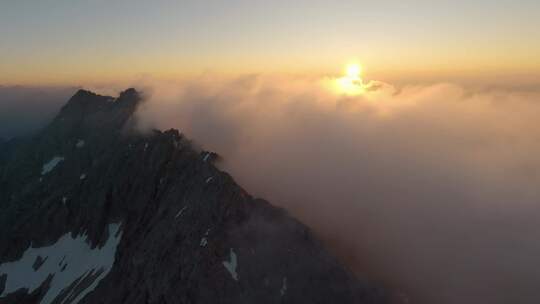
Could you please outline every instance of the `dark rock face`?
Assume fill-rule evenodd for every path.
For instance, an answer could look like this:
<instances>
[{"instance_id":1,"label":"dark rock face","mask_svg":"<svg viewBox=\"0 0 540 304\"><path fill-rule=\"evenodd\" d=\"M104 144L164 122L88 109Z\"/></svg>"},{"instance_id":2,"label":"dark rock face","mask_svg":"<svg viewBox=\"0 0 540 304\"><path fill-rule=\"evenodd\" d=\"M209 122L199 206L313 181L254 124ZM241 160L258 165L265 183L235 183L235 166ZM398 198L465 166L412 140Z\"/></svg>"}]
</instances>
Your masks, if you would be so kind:
<instances>
[{"instance_id":1,"label":"dark rock face","mask_svg":"<svg viewBox=\"0 0 540 304\"><path fill-rule=\"evenodd\" d=\"M1 275L0 276L0 294L3 293L5 286L6 281L7 279L7 275L5 274Z\"/></svg>"},{"instance_id":2,"label":"dark rock face","mask_svg":"<svg viewBox=\"0 0 540 304\"><path fill-rule=\"evenodd\" d=\"M52 256L61 257L64 244L83 236L88 244L88 256L107 247L113 235L107 227L112 223L120 223L119 242L114 251L114 263L108 272L102 266L96 266L75 279L64 282L63 290L49 303L365 303L385 303L383 291L358 280L324 250L306 227L266 201L252 197L227 174L212 165L219 155L211 152L197 152L186 138L176 130L141 134L133 130L133 115L141 98L135 90L129 88L116 99L81 90L70 99L51 124L35 137L12 140L3 144L0 154L0 303L39 303L51 296L52 288L71 272L78 260L71 260L68 253L60 260L54 260ZM59 270L34 288L20 289L4 295L11 277L1 274L7 262L23 261L27 254L40 248L51 248L47 256L32 260L37 271L48 271L54 264Z\"/></svg>"},{"instance_id":3,"label":"dark rock face","mask_svg":"<svg viewBox=\"0 0 540 304\"><path fill-rule=\"evenodd\" d=\"M35 260L34 265L33 263L32 267L34 270L35 271L39 270L40 267L44 264L48 257L45 258L45 259L38 255L36 259Z\"/></svg>"}]
</instances>

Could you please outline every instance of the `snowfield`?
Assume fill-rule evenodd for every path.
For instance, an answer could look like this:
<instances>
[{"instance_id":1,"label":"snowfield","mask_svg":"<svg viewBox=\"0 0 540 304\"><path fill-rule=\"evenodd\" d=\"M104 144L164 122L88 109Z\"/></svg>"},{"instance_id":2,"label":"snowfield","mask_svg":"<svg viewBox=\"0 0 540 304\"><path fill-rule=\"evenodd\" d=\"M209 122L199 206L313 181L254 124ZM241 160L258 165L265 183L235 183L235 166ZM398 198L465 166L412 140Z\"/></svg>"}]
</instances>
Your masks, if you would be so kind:
<instances>
[{"instance_id":1,"label":"snowfield","mask_svg":"<svg viewBox=\"0 0 540 304\"><path fill-rule=\"evenodd\" d=\"M230 252L230 260L228 261L224 261L222 262L224 266L231 275L232 278L236 281L238 281L238 277L237 270L236 270L238 265L237 256L233 249L231 247Z\"/></svg>"},{"instance_id":2,"label":"snowfield","mask_svg":"<svg viewBox=\"0 0 540 304\"><path fill-rule=\"evenodd\" d=\"M50 160L50 161L43 165L41 174L44 175L48 173L54 169L60 162L64 160L64 157L56 156Z\"/></svg>"},{"instance_id":3,"label":"snowfield","mask_svg":"<svg viewBox=\"0 0 540 304\"><path fill-rule=\"evenodd\" d=\"M87 294L93 290L103 278L107 275L114 263L116 250L121 238L120 224L108 224L109 238L102 247L92 249L85 235L73 237L68 233L62 236L56 243L49 246L37 248L30 247L26 250L21 258L17 261L0 264L0 275L7 274L7 278L4 290L0 298L21 288L26 288L30 294L43 283L49 276L53 274L50 287L39 304L48 304L53 302L59 295L63 294L63 300L58 303L77 303ZM85 281L91 283L84 286ZM67 288L73 284L72 288Z\"/></svg>"}]
</instances>

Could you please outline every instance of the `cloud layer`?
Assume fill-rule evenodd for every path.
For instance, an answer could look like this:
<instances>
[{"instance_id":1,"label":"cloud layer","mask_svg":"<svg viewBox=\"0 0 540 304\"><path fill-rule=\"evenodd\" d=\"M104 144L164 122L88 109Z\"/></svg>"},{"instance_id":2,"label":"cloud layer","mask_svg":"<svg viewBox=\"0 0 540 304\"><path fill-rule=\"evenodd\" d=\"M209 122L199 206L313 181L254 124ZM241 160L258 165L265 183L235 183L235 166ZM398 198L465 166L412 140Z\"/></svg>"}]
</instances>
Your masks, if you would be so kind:
<instances>
[{"instance_id":1,"label":"cloud layer","mask_svg":"<svg viewBox=\"0 0 540 304\"><path fill-rule=\"evenodd\" d=\"M219 152L224 158L222 166L252 193L285 207L312 227L359 273L368 275L407 295L413 303L535 303L540 296L537 284L540 280L540 240L536 232L540 227L539 183L540 171L540 130L537 125L540 112L540 92L533 90L515 90L505 89L473 90L450 84L394 87L386 83L371 82L371 90L360 96L346 96L327 90L333 79L322 80L290 77L266 77L254 75L228 80L206 77L175 84L150 84L149 100L138 112L142 127L178 128L205 148Z\"/></svg>"}]
</instances>

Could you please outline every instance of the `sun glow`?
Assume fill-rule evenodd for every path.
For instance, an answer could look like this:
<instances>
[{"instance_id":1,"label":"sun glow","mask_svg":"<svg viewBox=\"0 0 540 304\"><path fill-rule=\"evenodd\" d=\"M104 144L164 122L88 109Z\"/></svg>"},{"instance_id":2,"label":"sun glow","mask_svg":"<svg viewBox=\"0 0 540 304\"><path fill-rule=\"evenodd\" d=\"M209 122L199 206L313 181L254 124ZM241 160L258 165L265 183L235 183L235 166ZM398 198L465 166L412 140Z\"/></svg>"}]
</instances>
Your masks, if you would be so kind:
<instances>
[{"instance_id":1,"label":"sun glow","mask_svg":"<svg viewBox=\"0 0 540 304\"><path fill-rule=\"evenodd\" d=\"M347 66L346 71L347 76L353 78L359 78L361 74L361 67L357 64L351 64Z\"/></svg>"},{"instance_id":2,"label":"sun glow","mask_svg":"<svg viewBox=\"0 0 540 304\"><path fill-rule=\"evenodd\" d=\"M356 64L348 64L345 70L345 76L335 79L335 87L337 92L341 94L350 95L358 95L364 93L364 87L363 82L361 77L362 69L360 65Z\"/></svg>"}]
</instances>

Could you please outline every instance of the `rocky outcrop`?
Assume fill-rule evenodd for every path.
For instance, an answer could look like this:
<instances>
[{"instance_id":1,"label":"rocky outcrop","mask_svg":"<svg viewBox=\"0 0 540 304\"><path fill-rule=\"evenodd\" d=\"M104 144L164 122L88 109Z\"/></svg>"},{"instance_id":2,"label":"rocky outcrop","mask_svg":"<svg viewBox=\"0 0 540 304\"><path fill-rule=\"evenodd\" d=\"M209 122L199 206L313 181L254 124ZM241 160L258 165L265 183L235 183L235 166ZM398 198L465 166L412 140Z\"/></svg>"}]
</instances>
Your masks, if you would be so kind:
<instances>
[{"instance_id":1,"label":"rocky outcrop","mask_svg":"<svg viewBox=\"0 0 540 304\"><path fill-rule=\"evenodd\" d=\"M274 207L264 200L253 198L226 173L215 167L213 163L218 157L215 153L195 150L188 139L176 130L155 131L145 134L134 132L134 113L142 97L133 89L129 89L116 98L104 96L81 90L70 99L50 125L34 137L22 140L13 140L4 145L0 158L0 273L7 273L0 302L20 303L214 303L384 303L384 295L382 291L355 277L324 249L307 228L280 209ZM10 277L16 266L26 268L25 259L35 252L40 251L39 264L34 256L27 266L41 276L54 272L36 287L23 281L15 292L5 293L17 287ZM67 248L77 248L83 262L63 253ZM62 284L63 291L49 302L56 284ZM94 262L112 256L113 265ZM86 260L89 266L80 274L76 271Z\"/></svg>"}]
</instances>

